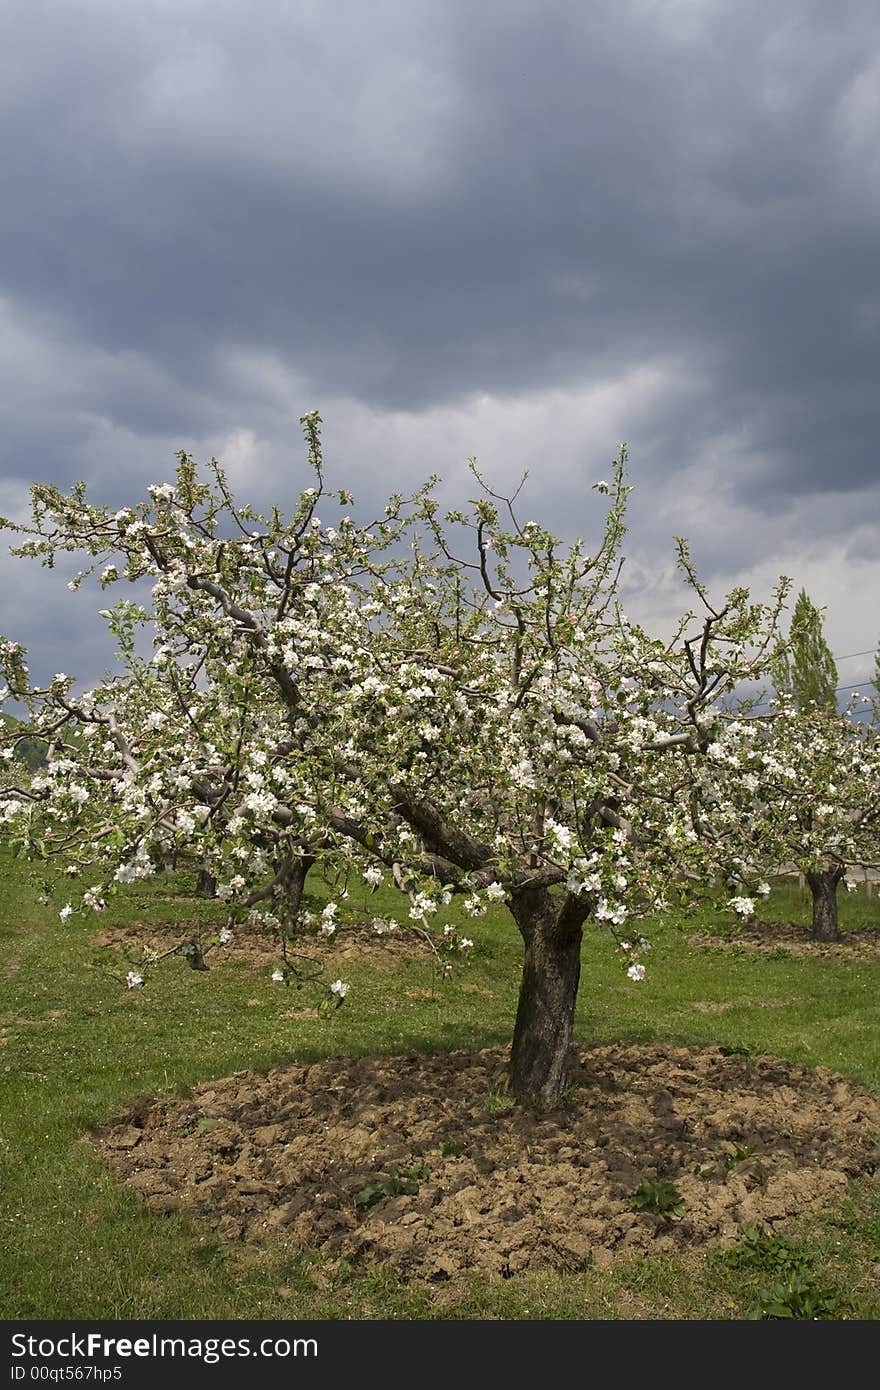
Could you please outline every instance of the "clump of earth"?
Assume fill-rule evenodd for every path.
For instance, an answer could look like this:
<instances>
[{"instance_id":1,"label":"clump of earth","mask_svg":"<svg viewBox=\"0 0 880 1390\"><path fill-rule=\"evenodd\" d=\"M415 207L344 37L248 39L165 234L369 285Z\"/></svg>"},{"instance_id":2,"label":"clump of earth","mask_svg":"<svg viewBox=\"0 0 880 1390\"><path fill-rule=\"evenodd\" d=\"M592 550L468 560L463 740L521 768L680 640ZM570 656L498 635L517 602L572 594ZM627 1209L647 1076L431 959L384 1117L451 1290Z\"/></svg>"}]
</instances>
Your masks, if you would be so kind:
<instances>
[{"instance_id":1,"label":"clump of earth","mask_svg":"<svg viewBox=\"0 0 880 1390\"><path fill-rule=\"evenodd\" d=\"M753 1057L711 1049L619 1044L581 1051L563 1105L538 1114L509 1103L505 1091L505 1050L326 1059L309 1065L281 1064L264 1075L246 1071L199 1085L187 1099L147 1098L92 1135L100 1153L116 1175L156 1212L187 1212L230 1239L390 1265L402 1276L441 1281L474 1271L503 1277L539 1267L574 1271L627 1256L737 1243L745 1227L767 1227L838 1205L849 1180L873 1173L880 1164L880 1100L841 1075L771 1057Z\"/></svg>"},{"instance_id":2,"label":"clump of earth","mask_svg":"<svg viewBox=\"0 0 880 1390\"><path fill-rule=\"evenodd\" d=\"M871 926L849 929L843 933L840 942L814 941L808 928L793 922L760 922L739 925L729 933L719 934L701 933L688 936L688 945L703 947L739 948L759 954L770 953L783 950L788 954L802 958L821 957L869 958L880 956L880 928Z\"/></svg>"}]
</instances>

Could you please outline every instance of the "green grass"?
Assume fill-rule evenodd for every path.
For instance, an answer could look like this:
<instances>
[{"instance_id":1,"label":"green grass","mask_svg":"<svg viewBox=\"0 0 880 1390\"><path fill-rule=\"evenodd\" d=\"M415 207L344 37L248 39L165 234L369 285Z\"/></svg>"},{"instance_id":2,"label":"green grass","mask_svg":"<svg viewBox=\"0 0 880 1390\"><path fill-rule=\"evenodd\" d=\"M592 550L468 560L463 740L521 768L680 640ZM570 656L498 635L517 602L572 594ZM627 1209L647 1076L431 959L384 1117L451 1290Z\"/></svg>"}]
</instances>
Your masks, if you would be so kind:
<instances>
[{"instance_id":1,"label":"green grass","mask_svg":"<svg viewBox=\"0 0 880 1390\"><path fill-rule=\"evenodd\" d=\"M644 1260L576 1275L536 1273L444 1291L421 1283L401 1284L387 1268L356 1269L307 1254L296 1260L225 1243L191 1219L153 1214L109 1177L82 1138L140 1094L180 1094L200 1081L244 1069L264 1070L281 1060L343 1054L483 1047L510 1041L521 950L503 909L472 923L454 905L445 916L478 941L473 962L443 983L426 955L365 955L333 965L353 986L344 1007L318 1020L289 1017L318 1003L318 985L287 989L269 981L270 968L228 961L206 973L191 971L178 955L160 964L145 990L123 990L89 937L114 922L220 921L221 908L190 896L193 874L172 875L122 892L101 919L58 921L65 884L56 884L52 906L37 905L37 871L3 856L0 860L0 1221L0 1317L22 1319L466 1318L737 1319L749 1317L785 1285L789 1266L689 1257ZM591 930L585 941L577 1029L581 1043L620 1040L722 1045L827 1066L880 1090L877 1038L880 960L770 958L688 946L687 934L732 926L730 915L701 908L692 918L671 913L645 930L654 945L645 982L631 984L605 935ZM873 1271L880 1245L880 1182L860 1183L842 1210L786 1232L800 1256L790 1266L802 1283L788 1293L795 1304L811 1307L810 1291L846 1290L855 1317L880 1317L880 1294ZM391 890L370 896L358 885L343 909L348 920L407 910ZM762 916L807 921L809 900L795 889L774 893ZM860 892L841 896L845 927L879 921L880 903ZM325 884L309 882L318 906L334 894Z\"/></svg>"}]
</instances>

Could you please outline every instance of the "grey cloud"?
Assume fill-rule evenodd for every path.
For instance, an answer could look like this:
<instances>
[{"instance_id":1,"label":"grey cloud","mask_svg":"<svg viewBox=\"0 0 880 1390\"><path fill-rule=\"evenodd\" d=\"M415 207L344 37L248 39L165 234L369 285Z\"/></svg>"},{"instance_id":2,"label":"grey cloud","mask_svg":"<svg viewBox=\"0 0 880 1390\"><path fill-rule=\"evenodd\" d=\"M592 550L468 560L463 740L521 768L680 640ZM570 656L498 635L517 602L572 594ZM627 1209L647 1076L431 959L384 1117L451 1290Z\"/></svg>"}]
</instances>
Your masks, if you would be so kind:
<instances>
[{"instance_id":1,"label":"grey cloud","mask_svg":"<svg viewBox=\"0 0 880 1390\"><path fill-rule=\"evenodd\" d=\"M17 479L86 477L115 497L169 471L177 447L208 453L238 439L239 473L263 493L288 480L299 450L296 415L318 404L350 467L373 486L421 477L423 460L461 481L466 454L493 454L484 426L504 437L509 472L531 465L547 518L565 528L621 435L632 444L638 543L659 555L688 518L701 525L710 569L750 564L775 525L799 526L804 540L843 535L877 483L879 218L880 16L872 1L692 4L682 0L576 5L563 0L465 4L463 0L250 6L230 0L158 0L146 8L96 0L9 0L0 63L5 194L0 212L0 291L8 303L2 472ZM563 413L557 437L539 398L617 381L662 362L669 388L633 398L631 412ZM525 425L519 440L474 403L485 394L546 423L546 434Z\"/></svg>"}]
</instances>

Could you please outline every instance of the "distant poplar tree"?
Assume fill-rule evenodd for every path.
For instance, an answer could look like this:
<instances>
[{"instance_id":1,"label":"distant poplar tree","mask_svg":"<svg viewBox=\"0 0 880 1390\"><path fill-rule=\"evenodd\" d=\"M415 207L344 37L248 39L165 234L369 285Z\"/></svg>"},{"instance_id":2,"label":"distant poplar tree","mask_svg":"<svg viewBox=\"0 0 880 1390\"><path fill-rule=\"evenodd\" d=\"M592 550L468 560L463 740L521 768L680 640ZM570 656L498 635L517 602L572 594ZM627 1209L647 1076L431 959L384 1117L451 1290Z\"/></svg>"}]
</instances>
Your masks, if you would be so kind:
<instances>
[{"instance_id":1,"label":"distant poplar tree","mask_svg":"<svg viewBox=\"0 0 880 1390\"><path fill-rule=\"evenodd\" d=\"M802 589L797 598L792 619L788 649L779 653L773 664L772 675L778 693L791 695L799 709L804 710L814 707L835 711L837 707L835 691L838 683L838 671L831 652L823 635L821 611L812 604L806 592Z\"/></svg>"}]
</instances>

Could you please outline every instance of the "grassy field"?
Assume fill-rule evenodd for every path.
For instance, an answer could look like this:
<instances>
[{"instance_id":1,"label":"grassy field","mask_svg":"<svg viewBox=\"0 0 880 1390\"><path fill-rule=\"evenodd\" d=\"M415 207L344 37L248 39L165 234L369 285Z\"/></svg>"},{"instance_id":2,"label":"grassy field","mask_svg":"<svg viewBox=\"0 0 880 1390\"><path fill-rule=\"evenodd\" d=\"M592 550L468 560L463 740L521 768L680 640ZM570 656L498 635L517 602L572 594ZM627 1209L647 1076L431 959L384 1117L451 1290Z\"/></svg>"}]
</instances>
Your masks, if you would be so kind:
<instances>
[{"instance_id":1,"label":"grassy field","mask_svg":"<svg viewBox=\"0 0 880 1390\"><path fill-rule=\"evenodd\" d=\"M178 1094L199 1081L244 1069L265 1070L280 1061L350 1054L485 1047L510 1041L519 973L519 943L503 911L474 922L449 914L478 942L472 963L446 983L437 980L428 955L370 953L344 960L351 991L344 1007L319 1020L288 1017L318 1002L317 985L295 993L270 981L270 967L229 960L205 973L191 971L178 955L161 964L144 990L124 990L91 937L107 925L217 917L219 908L192 897L193 874L172 875L125 891L100 920L59 922L57 905L39 907L32 869L3 856L0 860L0 1203L0 1317L7 1319L481 1318L628 1319L745 1319L767 1306L773 1284L794 1279L800 1316L811 1316L810 1291L823 1293L819 1316L880 1317L880 1177L853 1187L844 1208L788 1231L789 1242L742 1249L737 1256L647 1259L568 1276L537 1272L496 1282L479 1279L441 1299L435 1286L400 1282L386 1269L327 1265L307 1252L296 1260L223 1242L185 1217L153 1215L109 1177L83 1141L84 1132L142 1094ZM880 1050L877 1045L880 959L808 959L688 946L688 933L732 926L729 916L703 908L694 917L670 914L646 930L655 945L646 981L630 984L605 935L590 931L585 942L577 1037L582 1044L618 1040L728 1046L832 1068L880 1090ZM764 917L808 921L808 899L790 888L773 892ZM880 903L859 893L841 896L844 928L878 921ZM395 905L355 890L345 907L349 921ZM318 902L332 895L319 880L309 886ZM721 1013L693 1007L715 1002L731 1005Z\"/></svg>"}]
</instances>

